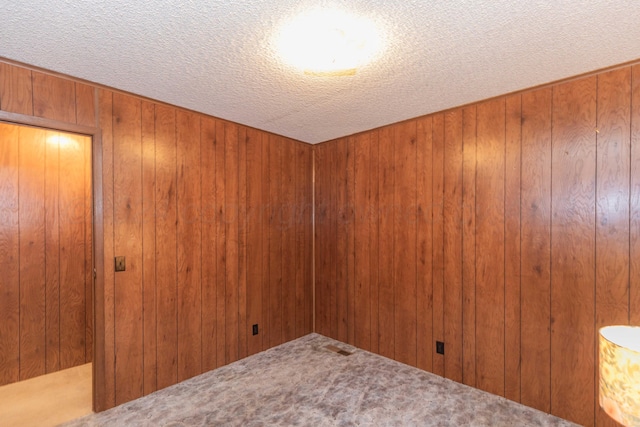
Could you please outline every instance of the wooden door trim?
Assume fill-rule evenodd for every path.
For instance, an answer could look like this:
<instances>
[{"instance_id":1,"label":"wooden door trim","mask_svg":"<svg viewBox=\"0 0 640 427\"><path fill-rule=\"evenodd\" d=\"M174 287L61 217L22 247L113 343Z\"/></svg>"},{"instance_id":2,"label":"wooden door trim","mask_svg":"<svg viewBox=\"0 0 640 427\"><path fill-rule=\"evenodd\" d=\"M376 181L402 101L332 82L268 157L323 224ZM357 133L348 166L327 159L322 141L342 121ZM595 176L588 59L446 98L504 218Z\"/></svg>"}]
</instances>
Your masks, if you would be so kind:
<instances>
[{"instance_id":1,"label":"wooden door trim","mask_svg":"<svg viewBox=\"0 0 640 427\"><path fill-rule=\"evenodd\" d=\"M57 131L81 134L92 137L92 177L93 213L92 217L93 237L93 266L95 270L93 296L93 347L92 376L93 410L97 412L106 409L105 372L105 325L104 284L104 231L102 167L102 149L101 130L96 127L91 127L15 113L0 111L0 121L17 125L38 127Z\"/></svg>"}]
</instances>

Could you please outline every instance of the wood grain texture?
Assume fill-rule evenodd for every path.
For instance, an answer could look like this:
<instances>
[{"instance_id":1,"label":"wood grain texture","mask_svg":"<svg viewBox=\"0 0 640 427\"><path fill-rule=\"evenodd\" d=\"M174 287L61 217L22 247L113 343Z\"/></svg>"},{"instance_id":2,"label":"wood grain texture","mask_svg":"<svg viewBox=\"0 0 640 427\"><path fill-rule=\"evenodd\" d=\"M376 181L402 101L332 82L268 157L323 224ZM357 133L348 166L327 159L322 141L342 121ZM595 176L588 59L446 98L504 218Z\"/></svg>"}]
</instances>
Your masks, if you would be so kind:
<instances>
[{"instance_id":1,"label":"wood grain texture","mask_svg":"<svg viewBox=\"0 0 640 427\"><path fill-rule=\"evenodd\" d=\"M433 202L432 219L432 275L433 297L433 340L444 342L444 224L444 114L433 115L432 132L432 198ZM433 373L441 376L445 376L444 356L435 352L435 344L432 348L433 352Z\"/></svg>"},{"instance_id":2,"label":"wood grain texture","mask_svg":"<svg viewBox=\"0 0 640 427\"><path fill-rule=\"evenodd\" d=\"M463 288L463 231L462 227L463 209L463 154L462 109L457 109L444 114L444 221L443 225L444 235L443 259L444 265L444 334L445 350L444 361L445 367L443 376L458 382L462 382L463 376L462 368Z\"/></svg>"},{"instance_id":3,"label":"wood grain texture","mask_svg":"<svg viewBox=\"0 0 640 427\"><path fill-rule=\"evenodd\" d=\"M630 185L630 278L629 300L630 304L629 309L629 323L636 325L640 324L640 65L631 66L632 71L631 106L631 135L630 170L631 174Z\"/></svg>"},{"instance_id":4,"label":"wood grain texture","mask_svg":"<svg viewBox=\"0 0 640 427\"><path fill-rule=\"evenodd\" d=\"M113 143L114 159L114 217L118 219L114 223L114 248L115 256L126 256L126 271L115 273L115 333L116 337L115 356L115 365L116 405L143 396L143 372L142 273L142 162L141 112L141 101L115 92L113 98Z\"/></svg>"},{"instance_id":5,"label":"wood grain texture","mask_svg":"<svg viewBox=\"0 0 640 427\"><path fill-rule=\"evenodd\" d=\"M113 186L114 182L113 159L113 93L105 90L99 90L99 122L102 135L102 163L103 184L102 188L103 216L103 239L104 250L103 254L104 276L102 293L101 298L103 303L95 306L101 309L95 313L95 330L96 348L102 348L105 350L94 355L94 406L96 410L105 410L115 405L115 336L114 317L115 313L114 304L114 271L111 267L114 259L114 213Z\"/></svg>"},{"instance_id":6,"label":"wood grain texture","mask_svg":"<svg viewBox=\"0 0 640 427\"><path fill-rule=\"evenodd\" d=\"M226 220L225 185L226 181L225 168L225 124L217 119L215 133L215 189L216 211L216 288L217 314L217 363L219 367L226 363L226 347L228 344L226 338L226 271L227 267L226 256L226 242L227 238L226 231Z\"/></svg>"},{"instance_id":7,"label":"wood grain texture","mask_svg":"<svg viewBox=\"0 0 640 427\"><path fill-rule=\"evenodd\" d=\"M432 173L433 169L432 160L432 117L418 119L416 123L416 152L417 172L416 179L417 225L417 264L416 273L417 277L416 284L417 288L416 297L417 325L417 357L416 364L418 368L429 371L433 369L434 346L433 333L433 280L432 273L433 251L432 227L433 203Z\"/></svg>"},{"instance_id":8,"label":"wood grain texture","mask_svg":"<svg viewBox=\"0 0 640 427\"><path fill-rule=\"evenodd\" d=\"M505 220L504 224L505 242L505 397L516 402L520 402L521 380L520 368L521 364L521 316L521 286L520 277L521 255L520 216L521 162L521 95L514 95L506 98L505 105L505 196Z\"/></svg>"},{"instance_id":9,"label":"wood grain texture","mask_svg":"<svg viewBox=\"0 0 640 427\"><path fill-rule=\"evenodd\" d=\"M202 280L201 284L202 288L202 371L209 371L219 366L217 359L217 336L218 332L217 311L217 282L216 200L216 121L211 118L202 118L200 125L200 160L201 182L201 215L202 221L201 230L202 244L201 248L202 258L202 264L201 268Z\"/></svg>"},{"instance_id":10,"label":"wood grain texture","mask_svg":"<svg viewBox=\"0 0 640 427\"><path fill-rule=\"evenodd\" d=\"M93 214L94 208L93 196L94 192L93 187L93 138L86 135L82 137L84 150L84 249L84 268L85 302L85 362L89 364L93 359L94 300L94 234Z\"/></svg>"},{"instance_id":11,"label":"wood grain texture","mask_svg":"<svg viewBox=\"0 0 640 427\"><path fill-rule=\"evenodd\" d=\"M550 368L551 364L550 339L551 302L550 298L551 272L551 154L552 92L550 88L522 94L522 120L521 222L521 335L521 351L523 356L521 364L521 403L546 412L550 412Z\"/></svg>"},{"instance_id":12,"label":"wood grain texture","mask_svg":"<svg viewBox=\"0 0 640 427\"><path fill-rule=\"evenodd\" d=\"M155 158L156 180L155 210L156 220L156 259L163 261L156 264L157 360L157 388L161 389L177 382L177 241L177 196L176 163L177 150L176 139L176 112L173 108L160 105L155 106L155 144L156 154Z\"/></svg>"},{"instance_id":13,"label":"wood grain texture","mask_svg":"<svg viewBox=\"0 0 640 427\"><path fill-rule=\"evenodd\" d=\"M76 115L75 122L80 125L91 127L96 127L96 88L86 84L75 82L75 100L76 110L75 108Z\"/></svg>"},{"instance_id":14,"label":"wood grain texture","mask_svg":"<svg viewBox=\"0 0 640 427\"><path fill-rule=\"evenodd\" d=\"M394 240L393 265L393 274L395 303L396 309L394 313L395 359L403 363L416 366L417 362L417 308L416 304L417 288L417 254L416 241L417 221L416 214L417 196L416 192L417 168L417 157L416 138L417 126L415 120L394 126L393 142L394 158L394 202L393 231Z\"/></svg>"},{"instance_id":15,"label":"wood grain texture","mask_svg":"<svg viewBox=\"0 0 640 427\"><path fill-rule=\"evenodd\" d=\"M270 177L269 188L270 210L269 233L269 321L269 346L275 346L283 343L283 318L282 313L283 307L282 298L283 282L282 269L283 265L282 252L283 245L282 222L282 207L281 203L283 186L283 145L280 138L269 136L269 165Z\"/></svg>"},{"instance_id":16,"label":"wood grain texture","mask_svg":"<svg viewBox=\"0 0 640 427\"><path fill-rule=\"evenodd\" d=\"M346 234L345 238L346 244L346 280L347 302L346 312L347 322L347 343L353 345L355 342L355 329L354 325L355 301L355 219L355 141L354 137L349 137L346 142L347 151L346 178L346 208L344 214L344 219L346 227Z\"/></svg>"},{"instance_id":17,"label":"wood grain texture","mask_svg":"<svg viewBox=\"0 0 640 427\"><path fill-rule=\"evenodd\" d=\"M477 163L476 146L477 109L475 105L463 109L462 126L463 150L462 168L463 182L462 196L463 200L462 225L462 237L463 241L462 256L462 292L463 296L462 309L462 368L463 372L462 379L463 383L470 386L476 386L476 344L475 340L476 334L475 300L476 290L476 191L476 167Z\"/></svg>"},{"instance_id":18,"label":"wood grain texture","mask_svg":"<svg viewBox=\"0 0 640 427\"><path fill-rule=\"evenodd\" d=\"M261 197L261 213L260 217L262 225L262 326L258 333L262 335L262 350L269 348L270 328L269 330L270 312L271 308L269 302L270 295L269 291L270 285L269 281L270 273L270 242L269 238L270 228L271 203L270 194L270 179L269 164L270 160L269 139L269 135L262 135L261 148L262 166L260 173L262 184L261 188L262 192Z\"/></svg>"},{"instance_id":19,"label":"wood grain texture","mask_svg":"<svg viewBox=\"0 0 640 427\"><path fill-rule=\"evenodd\" d=\"M379 148L379 135L377 131L370 131L371 149L371 170L369 178L370 182L371 194L370 202L371 206L371 218L370 222L371 232L370 244L371 250L370 254L371 276L370 294L371 296L371 351L378 352L379 350L380 333L379 314L379 274L380 244L379 222L381 214L380 210L379 173L380 169Z\"/></svg>"},{"instance_id":20,"label":"wood grain texture","mask_svg":"<svg viewBox=\"0 0 640 427\"><path fill-rule=\"evenodd\" d=\"M200 173L200 118L195 114L178 111L176 116L177 170L177 261L178 287L177 291L178 319L178 382L202 373L201 360L202 343L201 326L201 206Z\"/></svg>"},{"instance_id":21,"label":"wood grain texture","mask_svg":"<svg viewBox=\"0 0 640 427\"><path fill-rule=\"evenodd\" d=\"M33 128L20 126L16 147L18 151L19 187L18 195L19 207L19 228L12 231L18 233L20 242L19 247L20 260L19 264L20 296L20 380L25 380L46 373L45 348L46 301L45 280L45 156L46 131ZM74 189L79 186L83 190L84 182L76 183Z\"/></svg>"},{"instance_id":22,"label":"wood grain texture","mask_svg":"<svg viewBox=\"0 0 640 427\"><path fill-rule=\"evenodd\" d=\"M395 310L395 298L393 278L394 246L394 215L395 211L394 200L394 160L393 127L388 127L379 130L379 198L380 202L379 231L379 244L384 250L379 251L379 354L393 359L395 351L395 330L394 326Z\"/></svg>"},{"instance_id":23,"label":"wood grain texture","mask_svg":"<svg viewBox=\"0 0 640 427\"><path fill-rule=\"evenodd\" d=\"M551 413L584 425L593 424L595 386L593 373L595 349L594 338L595 334L593 318L595 307L595 203L596 145L596 77L591 77L553 87L552 165L552 232L551 257L553 261L551 276Z\"/></svg>"},{"instance_id":24,"label":"wood grain texture","mask_svg":"<svg viewBox=\"0 0 640 427\"><path fill-rule=\"evenodd\" d=\"M4 63L0 63L0 109L4 111L28 115L33 115L33 95L32 74L31 70Z\"/></svg>"},{"instance_id":25,"label":"wood grain texture","mask_svg":"<svg viewBox=\"0 0 640 427\"><path fill-rule=\"evenodd\" d=\"M157 312L156 289L156 220L155 209L156 205L155 146L155 104L144 101L141 105L142 185L142 251L143 333L143 394L147 395L157 390Z\"/></svg>"},{"instance_id":26,"label":"wood grain texture","mask_svg":"<svg viewBox=\"0 0 640 427\"><path fill-rule=\"evenodd\" d=\"M344 260L333 266L335 275L332 298L335 302L336 311L332 319L332 329L337 339L343 342L348 342L348 279L347 275L348 267L348 247L347 243L348 225L347 212L348 208L347 189L349 183L347 179L348 155L348 140L344 138L335 142L334 155L334 163L335 167L333 177L336 182L335 191L333 199L334 204L332 210L334 212L335 254L336 259Z\"/></svg>"},{"instance_id":27,"label":"wood grain texture","mask_svg":"<svg viewBox=\"0 0 640 427\"><path fill-rule=\"evenodd\" d=\"M75 84L73 81L44 73L32 71L33 91L33 116L72 123L76 123L76 103Z\"/></svg>"},{"instance_id":28,"label":"wood grain texture","mask_svg":"<svg viewBox=\"0 0 640 427\"><path fill-rule=\"evenodd\" d=\"M237 139L238 149L238 255L238 360L247 357L247 336L249 331L247 324L247 214L247 176L246 167L247 163L246 154L246 137L247 129L239 126ZM291 289L296 288L292 282ZM295 313L293 315L295 319Z\"/></svg>"},{"instance_id":29,"label":"wood grain texture","mask_svg":"<svg viewBox=\"0 0 640 427\"><path fill-rule=\"evenodd\" d=\"M504 210L505 152L505 99L499 99L477 105L477 157L476 194L476 374L476 386L481 389L499 395L504 395L505 314L504 227L505 214Z\"/></svg>"},{"instance_id":30,"label":"wood grain texture","mask_svg":"<svg viewBox=\"0 0 640 427\"><path fill-rule=\"evenodd\" d=\"M599 382L598 363L598 331L602 326L625 324L629 322L629 237L630 166L631 152L630 138L631 118L631 70L629 67L597 75L597 127L596 234L596 273L595 281L596 291L595 336L596 356L594 378L597 391ZM616 426L615 422L600 408L598 394L596 390L594 402L596 410L596 426Z\"/></svg>"},{"instance_id":31,"label":"wood grain texture","mask_svg":"<svg viewBox=\"0 0 640 427\"><path fill-rule=\"evenodd\" d=\"M295 211L295 176L297 161L295 146L291 141L283 139L283 162L289 165L283 168L282 203L281 214L282 227L282 275L283 285L282 290L283 328L283 341L287 342L295 338L296 334L296 264L297 257L296 242Z\"/></svg>"},{"instance_id":32,"label":"wood grain texture","mask_svg":"<svg viewBox=\"0 0 640 427\"><path fill-rule=\"evenodd\" d=\"M226 342L225 363L232 363L238 359L238 256L239 249L238 234L239 215L238 182L238 129L236 125L224 123L225 147L225 195L224 202L225 206L226 262L226 270L225 305L227 314L225 320L225 331Z\"/></svg>"},{"instance_id":33,"label":"wood grain texture","mask_svg":"<svg viewBox=\"0 0 640 427\"><path fill-rule=\"evenodd\" d=\"M19 270L14 267L20 263L20 240L18 234L14 232L19 226L19 156L18 152L19 134L19 128L8 124L0 123L0 253L0 265L3 272L3 278L0 302L0 334L2 338L0 342L0 384L6 384L20 380L20 283Z\"/></svg>"}]
</instances>

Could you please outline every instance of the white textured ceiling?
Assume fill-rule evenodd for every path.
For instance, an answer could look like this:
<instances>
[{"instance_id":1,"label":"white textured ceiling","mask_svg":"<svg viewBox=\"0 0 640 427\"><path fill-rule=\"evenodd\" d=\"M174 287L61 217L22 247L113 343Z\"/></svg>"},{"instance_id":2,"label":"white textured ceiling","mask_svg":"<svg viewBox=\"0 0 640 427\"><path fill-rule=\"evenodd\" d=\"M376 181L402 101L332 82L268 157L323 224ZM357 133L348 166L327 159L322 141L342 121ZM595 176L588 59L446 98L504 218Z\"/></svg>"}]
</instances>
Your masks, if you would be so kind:
<instances>
[{"instance_id":1,"label":"white textured ceiling","mask_svg":"<svg viewBox=\"0 0 640 427\"><path fill-rule=\"evenodd\" d=\"M0 56L84 79L312 143L322 141L640 58L640 6L637 0L347 0L322 1L304 0L0 0ZM383 28L387 41L386 50L376 61L359 69L354 76L328 77L311 76L289 68L276 57L271 40L274 29L302 11L320 6L335 8L367 17Z\"/></svg>"}]
</instances>

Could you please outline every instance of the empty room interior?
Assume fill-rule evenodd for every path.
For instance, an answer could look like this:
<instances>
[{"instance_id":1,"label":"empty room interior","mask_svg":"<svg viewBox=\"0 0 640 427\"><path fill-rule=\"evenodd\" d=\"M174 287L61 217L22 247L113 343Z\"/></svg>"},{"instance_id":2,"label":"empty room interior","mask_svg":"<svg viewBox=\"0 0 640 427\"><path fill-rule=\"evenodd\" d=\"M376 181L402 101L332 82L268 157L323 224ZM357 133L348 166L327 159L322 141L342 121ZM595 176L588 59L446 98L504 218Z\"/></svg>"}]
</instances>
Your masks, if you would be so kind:
<instances>
[{"instance_id":1,"label":"empty room interior","mask_svg":"<svg viewBox=\"0 0 640 427\"><path fill-rule=\"evenodd\" d=\"M640 8L631 0L510 1L234 0L68 2L0 2L0 398L0 425L222 425L595 426L640 425L640 378L610 380L611 370L624 368L615 358L630 351L626 369L640 369ZM619 326L624 338L601 331Z\"/></svg>"}]
</instances>

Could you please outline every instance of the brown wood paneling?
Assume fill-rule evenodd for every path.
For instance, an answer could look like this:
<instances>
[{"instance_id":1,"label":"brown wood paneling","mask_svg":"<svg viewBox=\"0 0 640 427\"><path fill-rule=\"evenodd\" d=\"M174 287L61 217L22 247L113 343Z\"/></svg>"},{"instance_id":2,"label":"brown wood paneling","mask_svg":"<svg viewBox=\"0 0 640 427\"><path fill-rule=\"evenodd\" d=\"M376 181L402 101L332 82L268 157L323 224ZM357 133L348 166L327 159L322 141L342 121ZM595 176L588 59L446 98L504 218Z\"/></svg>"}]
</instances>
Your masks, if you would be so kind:
<instances>
[{"instance_id":1,"label":"brown wood paneling","mask_svg":"<svg viewBox=\"0 0 640 427\"><path fill-rule=\"evenodd\" d=\"M96 410L104 410L115 406L115 363L114 292L114 271L113 267L114 251L114 205L113 134L113 93L105 90L99 90L99 122L102 134L102 161L103 185L102 190L104 239L103 244L104 286L102 300L101 311L96 311L95 326L96 348L104 348L104 352L94 354L94 405Z\"/></svg>"},{"instance_id":2,"label":"brown wood paneling","mask_svg":"<svg viewBox=\"0 0 640 427\"><path fill-rule=\"evenodd\" d=\"M20 240L18 234L14 232L19 226L19 157L17 148L19 143L19 128L0 122L0 254L0 265L3 271L2 294L0 301L0 333L2 337L0 341L0 385L18 381L20 377L20 365L19 361L20 345L20 284L19 269L15 268L19 263Z\"/></svg>"},{"instance_id":3,"label":"brown wood paneling","mask_svg":"<svg viewBox=\"0 0 640 427\"><path fill-rule=\"evenodd\" d=\"M263 277L263 243L262 239L264 225L262 219L263 214L262 195L262 136L259 132L248 128L246 136L247 208L247 313L247 328L251 328L254 324L258 325L258 335L248 334L247 349L249 355L256 354L262 350L261 333L260 329L264 327L262 313L263 291L262 287Z\"/></svg>"},{"instance_id":4,"label":"brown wood paneling","mask_svg":"<svg viewBox=\"0 0 640 427\"><path fill-rule=\"evenodd\" d=\"M238 148L238 256L238 360L246 357L248 352L247 347L247 336L248 332L247 321L247 176L246 167L247 163L246 140L247 129L244 127L239 127L237 140Z\"/></svg>"},{"instance_id":5,"label":"brown wood paneling","mask_svg":"<svg viewBox=\"0 0 640 427\"><path fill-rule=\"evenodd\" d=\"M94 247L93 224L93 173L92 160L93 148L92 146L93 138L88 136L83 136L84 158L84 248L84 274L85 296L85 362L90 362L93 360L94 298L94 262L93 257Z\"/></svg>"},{"instance_id":6,"label":"brown wood paneling","mask_svg":"<svg viewBox=\"0 0 640 427\"><path fill-rule=\"evenodd\" d=\"M522 359L521 366L521 403L548 412L550 411L550 345L551 223L551 102L552 92L550 88L522 94L522 121L521 222L521 344Z\"/></svg>"},{"instance_id":7,"label":"brown wood paneling","mask_svg":"<svg viewBox=\"0 0 640 427\"><path fill-rule=\"evenodd\" d=\"M552 315L551 338L551 410L553 414L584 425L593 423L595 386L593 373L595 348L594 341L595 332L593 319L595 307L594 294L595 248L596 100L596 77L591 77L555 86L553 90L552 163L552 233L551 256L553 263L551 273L551 311Z\"/></svg>"},{"instance_id":8,"label":"brown wood paneling","mask_svg":"<svg viewBox=\"0 0 640 427\"><path fill-rule=\"evenodd\" d=\"M462 291L463 295L462 318L462 353L463 383L470 386L476 386L476 362L475 325L476 321L475 312L476 270L476 200L475 191L477 158L476 157L476 122L477 109L475 105L463 109L462 126L463 150L463 188L462 237L463 241L462 256Z\"/></svg>"},{"instance_id":9,"label":"brown wood paneling","mask_svg":"<svg viewBox=\"0 0 640 427\"><path fill-rule=\"evenodd\" d=\"M515 95L506 98L505 150L505 221L504 225L505 239L505 398L520 402L521 378L520 372L521 360L521 334L520 314L521 310L520 255L521 249L520 232L521 150L521 95Z\"/></svg>"},{"instance_id":10,"label":"brown wood paneling","mask_svg":"<svg viewBox=\"0 0 640 427\"><path fill-rule=\"evenodd\" d=\"M55 76L35 71L32 72L33 90L33 116L72 123L76 123L76 105L75 82Z\"/></svg>"},{"instance_id":11,"label":"brown wood paneling","mask_svg":"<svg viewBox=\"0 0 640 427\"><path fill-rule=\"evenodd\" d=\"M347 179L348 151L348 138L335 142L334 147L334 163L335 167L333 177L336 181L335 190L333 196L334 205L332 209L335 222L335 254L336 258L343 261L333 265L332 269L335 271L335 279L333 283L332 302L335 298L336 313L332 318L332 325L333 337L343 342L348 342L348 280L347 276L348 264L348 247L347 243L348 227L347 212L348 208L347 189L349 183Z\"/></svg>"},{"instance_id":12,"label":"brown wood paneling","mask_svg":"<svg viewBox=\"0 0 640 427\"><path fill-rule=\"evenodd\" d=\"M631 82L631 69L627 67L597 76L597 126L596 235L596 302L595 325L596 367L598 366L597 349L597 332L601 327L609 325L626 324L629 320L629 242L630 158ZM615 426L616 424L599 406L598 392L593 400L596 411L596 426ZM599 376L596 368L594 375L594 380L597 388Z\"/></svg>"},{"instance_id":13,"label":"brown wood paneling","mask_svg":"<svg viewBox=\"0 0 640 427\"><path fill-rule=\"evenodd\" d=\"M269 173L270 177L269 188L270 212L269 235L269 308L269 342L271 347L283 343L283 314L282 291L283 287L282 266L283 262L282 257L283 240L282 231L282 209L283 155L283 143L280 137L273 137L269 136Z\"/></svg>"},{"instance_id":14,"label":"brown wood paneling","mask_svg":"<svg viewBox=\"0 0 640 427\"><path fill-rule=\"evenodd\" d=\"M371 273L371 287L370 291L371 299L371 351L378 352L379 350L380 333L379 320L379 291L380 287L379 272L379 257L380 237L379 228L381 215L380 206L380 202L379 181L380 183L379 135L377 131L370 132L371 146L371 170L369 178L370 179L371 197L370 201L371 207L371 218L370 222L371 232L371 237L370 241L371 247L370 257Z\"/></svg>"},{"instance_id":15,"label":"brown wood paneling","mask_svg":"<svg viewBox=\"0 0 640 427\"><path fill-rule=\"evenodd\" d=\"M76 82L75 87L76 123L80 125L91 127L96 127L96 103L95 101L96 91L95 87L82 83Z\"/></svg>"},{"instance_id":16,"label":"brown wood paneling","mask_svg":"<svg viewBox=\"0 0 640 427\"><path fill-rule=\"evenodd\" d=\"M216 211L216 269L217 281L216 285L217 317L217 364L220 366L225 364L227 342L226 337L226 271L227 267L226 258L226 243L227 239L226 232L225 173L225 124L217 119L216 124L215 147L215 189Z\"/></svg>"},{"instance_id":17,"label":"brown wood paneling","mask_svg":"<svg viewBox=\"0 0 640 427\"><path fill-rule=\"evenodd\" d=\"M370 133L365 133L355 138L354 150L355 200L355 215L354 222L355 244L355 304L353 317L355 333L355 345L366 350L371 350L371 295L371 269L370 238L371 207L370 166L371 148Z\"/></svg>"},{"instance_id":18,"label":"brown wood paneling","mask_svg":"<svg viewBox=\"0 0 640 427\"><path fill-rule=\"evenodd\" d=\"M346 275L347 309L346 314L347 322L347 343L353 345L355 341L354 315L355 311L355 232L354 225L355 211L354 207L355 201L355 138L350 136L346 142L347 151L346 178L346 208L344 214L344 220L346 227Z\"/></svg>"},{"instance_id":19,"label":"brown wood paneling","mask_svg":"<svg viewBox=\"0 0 640 427\"><path fill-rule=\"evenodd\" d=\"M14 147L18 148L19 187L18 196L19 228L12 230L19 235L19 250L20 260L19 264L20 302L20 380L28 379L45 373L45 322L46 318L45 289L45 159L46 131L34 128L19 126L18 144ZM84 285L84 276L81 281ZM79 185L83 187L82 180Z\"/></svg>"},{"instance_id":20,"label":"brown wood paneling","mask_svg":"<svg viewBox=\"0 0 640 427\"><path fill-rule=\"evenodd\" d=\"M432 186L432 117L418 119L416 123L416 151L417 173L416 177L417 217L417 231L416 235L417 243L417 267L416 271L417 279L416 285L417 335L417 357L416 364L418 368L429 371L433 370L433 282L432 273L433 251L432 226L433 205Z\"/></svg>"},{"instance_id":21,"label":"brown wood paneling","mask_svg":"<svg viewBox=\"0 0 640 427\"><path fill-rule=\"evenodd\" d=\"M417 251L416 244L417 220L416 215L417 197L416 190L417 174L416 121L410 121L394 126L393 142L394 158L394 200L393 234L394 238L393 267L393 276L395 292L395 303L396 309L394 313L395 359L403 363L416 366L417 360L417 308L416 304L417 290Z\"/></svg>"},{"instance_id":22,"label":"brown wood paneling","mask_svg":"<svg viewBox=\"0 0 640 427\"><path fill-rule=\"evenodd\" d=\"M218 332L217 313L217 277L216 270L217 266L216 215L216 139L216 123L214 119L202 117L200 127L200 171L201 175L202 245L201 249L202 257L202 302L201 306L202 314L202 371L209 371L219 366L217 359L217 336Z\"/></svg>"},{"instance_id":23,"label":"brown wood paneling","mask_svg":"<svg viewBox=\"0 0 640 427\"><path fill-rule=\"evenodd\" d=\"M269 145L269 136L263 134L261 144L262 170L261 168L260 173L262 184L261 188L262 192L261 197L262 203L261 207L262 237L262 327L259 326L259 334L262 335L262 350L269 348L269 344L270 330L269 326L270 318L270 293L269 288L270 266L270 243L269 239L270 231L271 204L270 193L270 181L271 179L269 165L270 158Z\"/></svg>"},{"instance_id":24,"label":"brown wood paneling","mask_svg":"<svg viewBox=\"0 0 640 427\"><path fill-rule=\"evenodd\" d=\"M303 206L300 220L303 230L303 241L301 244L304 249L304 279L305 299L304 304L305 308L304 329L304 334L314 332L314 320L315 316L314 305L314 295L315 285L314 281L313 258L314 245L313 236L313 217L314 213L313 206L314 177L313 168L313 148L304 144L299 144L300 153L304 152L303 159L303 164L299 166L304 172L304 181L300 184L304 187L303 194Z\"/></svg>"},{"instance_id":25,"label":"brown wood paneling","mask_svg":"<svg viewBox=\"0 0 640 427\"><path fill-rule=\"evenodd\" d=\"M24 68L11 65L10 64L0 63L0 108L4 111L28 115L33 115L33 100L32 71Z\"/></svg>"},{"instance_id":26,"label":"brown wood paneling","mask_svg":"<svg viewBox=\"0 0 640 427\"><path fill-rule=\"evenodd\" d=\"M295 174L297 167L297 159L294 143L288 140L282 140L283 150L283 174L281 218L282 237L283 241L282 248L282 283L283 337L285 342L295 339L296 335L296 283L295 276L297 252L296 248L295 207Z\"/></svg>"},{"instance_id":27,"label":"brown wood paneling","mask_svg":"<svg viewBox=\"0 0 640 427\"><path fill-rule=\"evenodd\" d=\"M314 164L316 179L314 188L315 196L315 303L314 309L316 313L315 324L315 331L326 336L330 335L330 323L329 318L330 314L328 270L330 263L331 255L328 249L329 239L329 192L330 164L329 148L332 146L328 143L314 148Z\"/></svg>"},{"instance_id":28,"label":"brown wood paneling","mask_svg":"<svg viewBox=\"0 0 640 427\"><path fill-rule=\"evenodd\" d=\"M505 152L505 99L499 99L477 105L477 164L476 187L476 367L476 387L500 395L504 395L505 314L504 299L505 294L504 259L505 254L504 231L505 214L504 210Z\"/></svg>"},{"instance_id":29,"label":"brown wood paneling","mask_svg":"<svg viewBox=\"0 0 640 427\"><path fill-rule=\"evenodd\" d=\"M379 354L393 359L395 351L395 330L394 326L395 310L395 301L393 277L394 247L394 213L395 209L394 202L394 153L393 134L394 130L391 126L379 130L379 200L380 206L379 225L379 244L382 249L379 254Z\"/></svg>"},{"instance_id":30,"label":"brown wood paneling","mask_svg":"<svg viewBox=\"0 0 640 427\"><path fill-rule=\"evenodd\" d=\"M155 151L156 188L155 203L156 227L156 260L163 260L156 263L157 361L157 388L161 389L177 382L177 230L176 226L177 216L176 145L176 112L173 108L160 105L155 105Z\"/></svg>"},{"instance_id":31,"label":"brown wood paneling","mask_svg":"<svg viewBox=\"0 0 640 427\"><path fill-rule=\"evenodd\" d=\"M444 221L443 225L444 233L444 301L444 340L445 344L444 367L444 374L446 378L461 382L463 377L462 364L463 290L462 286L463 234L462 224L463 210L463 164L462 110L458 109L444 114Z\"/></svg>"},{"instance_id":32,"label":"brown wood paneling","mask_svg":"<svg viewBox=\"0 0 640 427\"><path fill-rule=\"evenodd\" d=\"M294 153L296 160L294 180L295 194L294 204L291 208L293 213L295 240L295 300L296 314L295 337L301 337L312 330L312 308L308 306L308 302L313 302L309 287L309 271L312 248L307 245L308 240L306 236L308 223L305 219L310 212L308 200L308 196L312 190L310 185L312 178L310 173L311 167L309 160L310 148L297 142L294 146Z\"/></svg>"},{"instance_id":33,"label":"brown wood paneling","mask_svg":"<svg viewBox=\"0 0 640 427\"><path fill-rule=\"evenodd\" d=\"M433 297L433 336L434 344L432 348L433 352L433 372L438 375L445 376L444 357L436 353L435 341L444 341L444 212L444 114L433 115L432 132L432 198L433 202L432 219L432 275Z\"/></svg>"},{"instance_id":34,"label":"brown wood paneling","mask_svg":"<svg viewBox=\"0 0 640 427\"><path fill-rule=\"evenodd\" d=\"M629 323L633 325L640 325L640 65L636 65L632 67L631 133L631 155L630 206L630 289Z\"/></svg>"},{"instance_id":35,"label":"brown wood paneling","mask_svg":"<svg viewBox=\"0 0 640 427\"><path fill-rule=\"evenodd\" d=\"M178 314L178 382L202 373L201 358L201 225L200 158L200 119L196 114L178 111L176 118L177 166L177 240L178 294L177 298Z\"/></svg>"},{"instance_id":36,"label":"brown wood paneling","mask_svg":"<svg viewBox=\"0 0 640 427\"><path fill-rule=\"evenodd\" d=\"M47 308L45 316L46 343L45 356L47 373L58 371L60 367L60 276L59 268L60 262L59 227L59 182L60 178L58 133L53 131L46 131L46 140L53 142L45 144L45 229L45 287L46 291L45 304Z\"/></svg>"},{"instance_id":37,"label":"brown wood paneling","mask_svg":"<svg viewBox=\"0 0 640 427\"><path fill-rule=\"evenodd\" d=\"M117 220L114 224L114 248L115 256L126 256L126 271L115 273L115 333L116 337L115 358L116 405L143 396L143 356L142 291L142 157L141 116L141 102L134 98L114 92L113 99L114 200L114 216Z\"/></svg>"},{"instance_id":38,"label":"brown wood paneling","mask_svg":"<svg viewBox=\"0 0 640 427\"><path fill-rule=\"evenodd\" d=\"M146 395L157 390L157 325L156 276L156 197L155 156L156 152L155 145L155 105L146 101L141 104L141 133L142 155L142 269L143 315L143 360L144 372L143 379L144 383L143 392Z\"/></svg>"},{"instance_id":39,"label":"brown wood paneling","mask_svg":"<svg viewBox=\"0 0 640 427\"><path fill-rule=\"evenodd\" d=\"M225 327L226 345L225 362L230 363L238 360L238 255L239 251L238 238L239 208L238 189L238 128L235 124L224 123L225 139L225 199L226 255L226 276L225 299L226 310Z\"/></svg>"}]
</instances>

